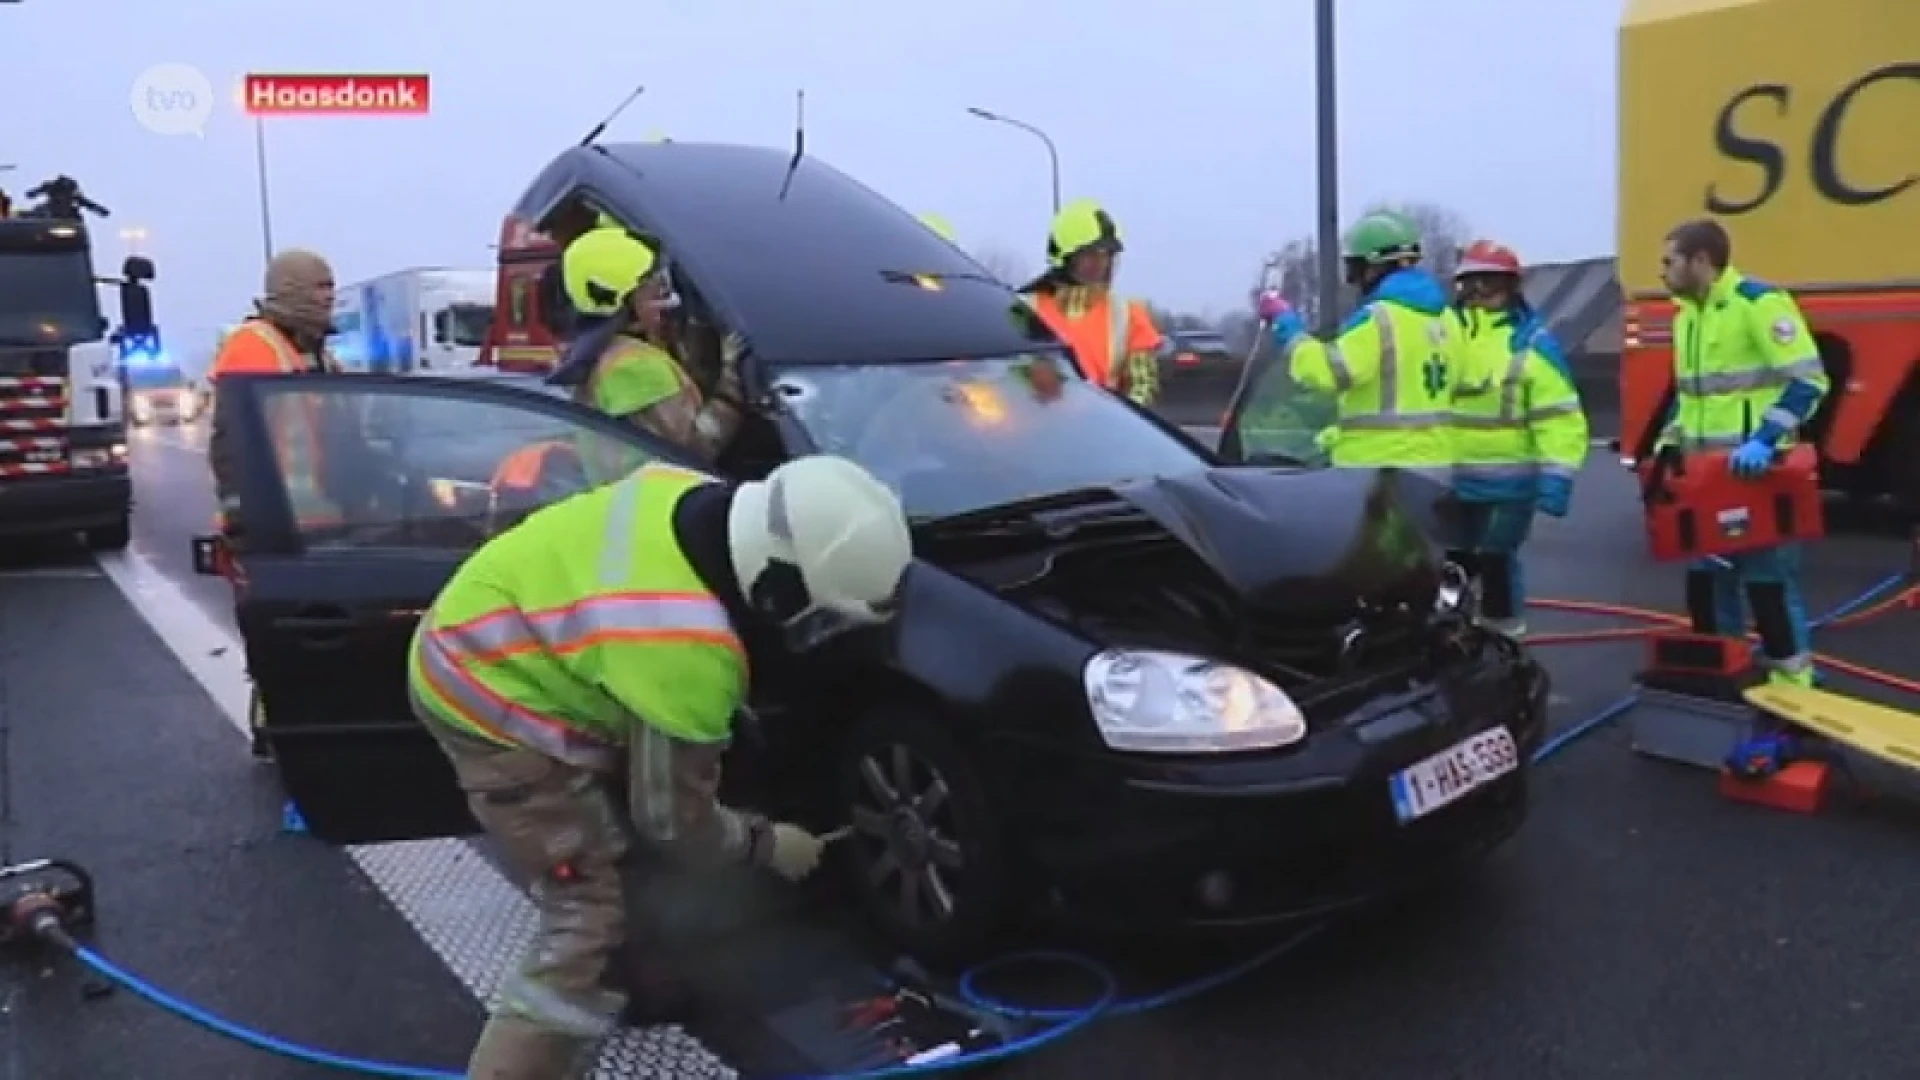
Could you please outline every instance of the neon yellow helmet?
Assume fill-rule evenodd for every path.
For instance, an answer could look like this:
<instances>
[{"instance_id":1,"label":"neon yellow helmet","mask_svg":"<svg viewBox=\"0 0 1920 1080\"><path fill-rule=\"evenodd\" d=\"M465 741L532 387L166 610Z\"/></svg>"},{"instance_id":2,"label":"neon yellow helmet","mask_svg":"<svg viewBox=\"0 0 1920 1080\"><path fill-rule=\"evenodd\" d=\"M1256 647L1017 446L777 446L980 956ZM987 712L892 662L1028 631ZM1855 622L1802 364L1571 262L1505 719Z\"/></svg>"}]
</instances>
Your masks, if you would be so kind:
<instances>
[{"instance_id":1,"label":"neon yellow helmet","mask_svg":"<svg viewBox=\"0 0 1920 1080\"><path fill-rule=\"evenodd\" d=\"M919 221L926 227L950 243L957 243L957 234L949 221L940 215L929 213L919 215Z\"/></svg>"},{"instance_id":2,"label":"neon yellow helmet","mask_svg":"<svg viewBox=\"0 0 1920 1080\"><path fill-rule=\"evenodd\" d=\"M1048 236L1047 257L1050 267L1063 268L1076 255L1089 249L1102 248L1115 255L1124 249L1117 223L1099 204L1089 199L1081 199L1068 203L1055 215Z\"/></svg>"},{"instance_id":3,"label":"neon yellow helmet","mask_svg":"<svg viewBox=\"0 0 1920 1080\"><path fill-rule=\"evenodd\" d=\"M582 235L566 248L561 259L563 283L568 301L578 313L590 316L606 316L616 313L642 281L655 270L656 256L649 246L621 228L598 227Z\"/></svg>"}]
</instances>

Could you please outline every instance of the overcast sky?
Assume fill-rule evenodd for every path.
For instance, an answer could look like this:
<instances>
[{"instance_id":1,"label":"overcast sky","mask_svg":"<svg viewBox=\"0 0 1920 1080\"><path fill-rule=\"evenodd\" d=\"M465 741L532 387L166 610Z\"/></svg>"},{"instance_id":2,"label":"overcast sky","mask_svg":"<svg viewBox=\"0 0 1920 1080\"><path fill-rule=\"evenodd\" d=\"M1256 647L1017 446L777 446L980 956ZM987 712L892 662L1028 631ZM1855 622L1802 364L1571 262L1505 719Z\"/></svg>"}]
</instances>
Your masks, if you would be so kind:
<instances>
[{"instance_id":1,"label":"overcast sky","mask_svg":"<svg viewBox=\"0 0 1920 1080\"><path fill-rule=\"evenodd\" d=\"M968 247L1010 249L1037 263L1048 216L1047 158L1031 136L966 115L976 104L1044 127L1060 146L1066 195L1101 199L1119 219L1128 243L1122 287L1173 308L1218 310L1242 301L1263 252L1311 229L1315 204L1311 0L1081 0L882 3L877 0L579 0L455 4L440 0L331 0L315 4L222 0L169 4L105 0L26 0L0 7L0 162L20 166L0 179L11 192L63 171L114 212L100 227L102 252L118 262L121 227L140 227L160 270L157 313L163 326L191 332L242 316L258 289L262 257L252 122L225 101L201 138L156 136L136 123L129 92L143 69L170 61L200 67L223 92L248 71L420 71L432 76L432 114L424 118L277 118L266 125L274 242L315 247L332 258L342 283L411 265L487 266L502 214L540 164L580 137L638 82L649 91L608 134L789 145L795 88L807 89L809 150L911 209L945 215ZM1445 203L1538 262L1610 253L1613 241L1615 51L1621 0L1342 0L1340 32L1343 204L1416 197Z\"/></svg>"}]
</instances>

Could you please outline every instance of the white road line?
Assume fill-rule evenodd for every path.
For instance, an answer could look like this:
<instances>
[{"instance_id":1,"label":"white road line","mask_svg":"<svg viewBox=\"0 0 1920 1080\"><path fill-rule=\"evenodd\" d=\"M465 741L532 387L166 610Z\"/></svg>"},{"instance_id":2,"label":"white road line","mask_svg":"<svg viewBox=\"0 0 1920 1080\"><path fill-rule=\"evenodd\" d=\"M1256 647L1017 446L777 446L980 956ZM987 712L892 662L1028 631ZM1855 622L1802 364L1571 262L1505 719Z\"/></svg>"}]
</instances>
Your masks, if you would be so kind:
<instances>
[{"instance_id":1,"label":"white road line","mask_svg":"<svg viewBox=\"0 0 1920 1080\"><path fill-rule=\"evenodd\" d=\"M346 848L347 855L476 999L487 1003L532 936L537 916L524 895L465 841L444 839ZM212 619L154 564L133 551L100 555L101 567L241 735L247 735L250 692L243 647L233 631ZM593 1080L705 1080L736 1075L677 1026L623 1031L604 1047Z\"/></svg>"}]
</instances>

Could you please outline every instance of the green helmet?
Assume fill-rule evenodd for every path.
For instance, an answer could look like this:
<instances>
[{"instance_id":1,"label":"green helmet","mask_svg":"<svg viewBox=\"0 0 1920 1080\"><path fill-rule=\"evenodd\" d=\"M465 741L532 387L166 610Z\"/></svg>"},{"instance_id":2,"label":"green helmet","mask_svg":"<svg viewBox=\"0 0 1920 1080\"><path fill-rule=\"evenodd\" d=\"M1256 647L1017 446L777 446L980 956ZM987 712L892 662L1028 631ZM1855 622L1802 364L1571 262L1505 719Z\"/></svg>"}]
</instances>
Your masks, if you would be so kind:
<instances>
[{"instance_id":1,"label":"green helmet","mask_svg":"<svg viewBox=\"0 0 1920 1080\"><path fill-rule=\"evenodd\" d=\"M1090 199L1080 199L1069 203L1056 214L1048 235L1047 256L1049 266L1062 268L1073 256L1087 249L1101 247L1115 254L1123 250L1117 223L1103 208Z\"/></svg>"},{"instance_id":2,"label":"green helmet","mask_svg":"<svg viewBox=\"0 0 1920 1080\"><path fill-rule=\"evenodd\" d=\"M1404 215L1390 211L1377 211L1363 216L1344 236L1342 248L1343 258L1373 264L1385 263L1405 258L1420 258L1422 239L1418 227Z\"/></svg>"}]
</instances>

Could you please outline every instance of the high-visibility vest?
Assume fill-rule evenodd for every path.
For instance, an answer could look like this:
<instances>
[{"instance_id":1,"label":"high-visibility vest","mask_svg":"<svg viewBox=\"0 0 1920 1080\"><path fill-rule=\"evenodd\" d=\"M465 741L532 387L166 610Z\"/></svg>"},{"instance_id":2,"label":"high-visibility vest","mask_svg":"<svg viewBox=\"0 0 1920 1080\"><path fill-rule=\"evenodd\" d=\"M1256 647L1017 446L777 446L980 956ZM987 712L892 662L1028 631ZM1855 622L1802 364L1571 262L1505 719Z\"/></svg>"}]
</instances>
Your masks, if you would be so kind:
<instances>
[{"instance_id":1,"label":"high-visibility vest","mask_svg":"<svg viewBox=\"0 0 1920 1080\"><path fill-rule=\"evenodd\" d=\"M1588 453L1588 429L1577 392L1550 333L1536 324L1517 324L1513 315L1475 311L1461 315L1467 330L1452 405L1453 480L1456 491L1467 501L1533 501L1540 476L1550 474L1573 478Z\"/></svg>"},{"instance_id":2,"label":"high-visibility vest","mask_svg":"<svg viewBox=\"0 0 1920 1080\"><path fill-rule=\"evenodd\" d=\"M1681 450L1689 452L1737 447L1769 421L1784 432L1777 443L1783 447L1794 444L1798 430L1830 387L1815 340L1790 294L1727 269L1702 303L1683 299L1677 306L1673 335L1675 407L1670 421ZM1804 416L1780 407L1783 393L1795 382L1804 383L1813 391L1802 404Z\"/></svg>"},{"instance_id":3,"label":"high-visibility vest","mask_svg":"<svg viewBox=\"0 0 1920 1080\"><path fill-rule=\"evenodd\" d=\"M546 472L551 456L559 453L574 454L574 448L566 442L558 440L544 440L519 448L502 460L492 476L490 486L497 490L530 490L538 487Z\"/></svg>"},{"instance_id":4,"label":"high-visibility vest","mask_svg":"<svg viewBox=\"0 0 1920 1080\"><path fill-rule=\"evenodd\" d=\"M276 397L266 402L265 417L281 475L298 524L302 527L337 523L340 516L337 508L325 497L321 473L323 464L320 433L325 414L319 403L290 395ZM278 374L300 374L312 371L290 339L270 322L255 318L243 322L222 338L222 346L234 335L251 334L266 345L273 356ZM323 350L317 357L322 372L338 370Z\"/></svg>"},{"instance_id":5,"label":"high-visibility vest","mask_svg":"<svg viewBox=\"0 0 1920 1080\"><path fill-rule=\"evenodd\" d=\"M702 398L699 390L672 354L649 343L622 335L614 338L595 363L587 379L582 382L575 399L608 415L617 415L615 410L626 411L623 403L609 399L604 390L604 379L622 363L662 361L670 367L678 393L692 392L698 400ZM597 433L583 432L576 439L576 447L590 483L596 486L613 482L632 466L631 455L620 445Z\"/></svg>"},{"instance_id":6,"label":"high-visibility vest","mask_svg":"<svg viewBox=\"0 0 1920 1080\"><path fill-rule=\"evenodd\" d=\"M1131 326L1130 317L1134 301L1117 293L1109 292L1098 302L1106 304L1105 349L1082 349L1079 335L1084 324L1082 319L1069 316L1057 297L1052 292L1042 291L1025 297L1069 345L1089 381L1112 390L1123 390Z\"/></svg>"},{"instance_id":7,"label":"high-visibility vest","mask_svg":"<svg viewBox=\"0 0 1920 1080\"><path fill-rule=\"evenodd\" d=\"M1312 388L1330 387L1337 402L1336 432L1331 440L1332 463L1338 467L1396 467L1416 469L1445 469L1451 462L1450 430L1452 381L1461 345L1461 332L1451 312L1429 315L1386 300L1375 300L1355 312L1332 342L1323 343L1303 333L1290 344L1286 359L1294 380Z\"/></svg>"},{"instance_id":8,"label":"high-visibility vest","mask_svg":"<svg viewBox=\"0 0 1920 1080\"><path fill-rule=\"evenodd\" d=\"M701 579L677 544L671 518L681 496L714 478L669 466L646 465L621 481L546 507L484 545L457 570L418 627L409 652L409 684L416 709L432 722L495 745L528 748L585 769L616 770L636 724L643 723L673 738L706 744L724 741L749 685L745 651L724 606Z\"/></svg>"}]
</instances>

